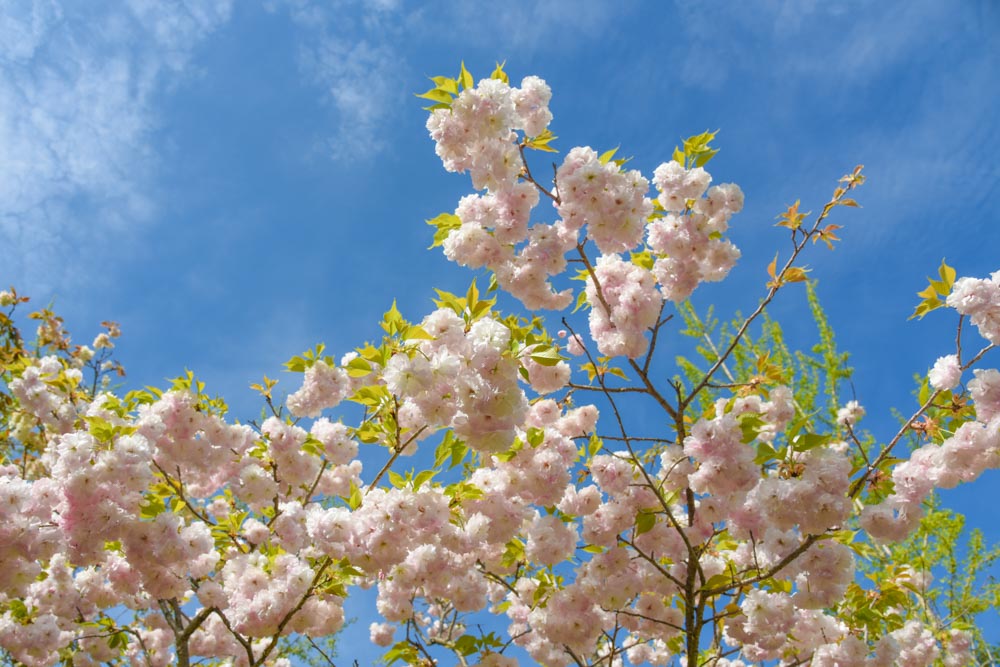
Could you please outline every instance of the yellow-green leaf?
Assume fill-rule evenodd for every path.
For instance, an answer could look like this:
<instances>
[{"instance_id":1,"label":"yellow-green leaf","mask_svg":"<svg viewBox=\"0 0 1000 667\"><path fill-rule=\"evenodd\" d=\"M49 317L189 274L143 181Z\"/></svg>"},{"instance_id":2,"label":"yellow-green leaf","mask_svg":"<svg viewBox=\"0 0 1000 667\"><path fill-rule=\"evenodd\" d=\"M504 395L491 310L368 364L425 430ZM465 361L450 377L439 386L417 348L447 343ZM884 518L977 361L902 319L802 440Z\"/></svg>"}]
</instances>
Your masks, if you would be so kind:
<instances>
[{"instance_id":1,"label":"yellow-green leaf","mask_svg":"<svg viewBox=\"0 0 1000 667\"><path fill-rule=\"evenodd\" d=\"M550 130L546 129L542 133L535 137L529 139L525 142L525 146L531 149L549 152L558 152L556 149L550 146L550 142L558 138L552 134Z\"/></svg>"},{"instance_id":2,"label":"yellow-green leaf","mask_svg":"<svg viewBox=\"0 0 1000 667\"><path fill-rule=\"evenodd\" d=\"M647 248L639 252L632 252L630 255L630 259L633 264L647 270L652 270L655 262L655 260L651 253Z\"/></svg>"},{"instance_id":3,"label":"yellow-green leaf","mask_svg":"<svg viewBox=\"0 0 1000 667\"><path fill-rule=\"evenodd\" d=\"M433 88L421 94L415 94L416 97L421 98L428 99L435 102L448 104L452 101L452 95L444 90L437 88Z\"/></svg>"},{"instance_id":4,"label":"yellow-green leaf","mask_svg":"<svg viewBox=\"0 0 1000 667\"><path fill-rule=\"evenodd\" d=\"M373 370L369 361L361 357L355 357L348 362L344 367L350 377L365 377Z\"/></svg>"},{"instance_id":5,"label":"yellow-green leaf","mask_svg":"<svg viewBox=\"0 0 1000 667\"><path fill-rule=\"evenodd\" d=\"M530 358L535 362L542 366L554 366L564 359L559 353L557 349L549 347L545 349L534 351L530 354Z\"/></svg>"},{"instance_id":6,"label":"yellow-green leaf","mask_svg":"<svg viewBox=\"0 0 1000 667\"><path fill-rule=\"evenodd\" d=\"M458 83L456 80L441 76L431 77L437 88L453 95L458 95L459 91L458 87Z\"/></svg>"},{"instance_id":7,"label":"yellow-green leaf","mask_svg":"<svg viewBox=\"0 0 1000 667\"><path fill-rule=\"evenodd\" d=\"M495 69L491 74L491 78L500 80L506 83L509 83L509 77L503 69L505 63L497 63Z\"/></svg>"},{"instance_id":8,"label":"yellow-green leaf","mask_svg":"<svg viewBox=\"0 0 1000 667\"><path fill-rule=\"evenodd\" d=\"M951 291L957 274L954 268L947 265L943 258L939 270L939 280L929 279L929 286L916 294L923 299L908 319L921 318L928 313L945 305L945 300Z\"/></svg>"},{"instance_id":9,"label":"yellow-green leaf","mask_svg":"<svg viewBox=\"0 0 1000 667\"><path fill-rule=\"evenodd\" d=\"M436 472L431 470L426 470L421 472L416 475L413 481L413 485L414 491L418 491L423 484L433 478Z\"/></svg>"},{"instance_id":10,"label":"yellow-green leaf","mask_svg":"<svg viewBox=\"0 0 1000 667\"><path fill-rule=\"evenodd\" d=\"M460 218L456 215L448 213L442 213L434 218L426 220L426 224L436 227L436 231L434 235L433 242L429 249L442 245L447 238L451 231L460 227L462 223Z\"/></svg>"},{"instance_id":11,"label":"yellow-green leaf","mask_svg":"<svg viewBox=\"0 0 1000 667\"><path fill-rule=\"evenodd\" d=\"M474 82L473 78L471 74L466 68L462 60L459 78L459 82L463 89L469 89L474 86Z\"/></svg>"},{"instance_id":12,"label":"yellow-green leaf","mask_svg":"<svg viewBox=\"0 0 1000 667\"><path fill-rule=\"evenodd\" d=\"M600 164L605 165L610 162L616 153L620 146L618 146L601 154L599 158Z\"/></svg>"},{"instance_id":13,"label":"yellow-green leaf","mask_svg":"<svg viewBox=\"0 0 1000 667\"><path fill-rule=\"evenodd\" d=\"M647 512L641 511L636 515L635 526L635 536L638 536L651 530L654 526L656 522L656 514Z\"/></svg>"}]
</instances>

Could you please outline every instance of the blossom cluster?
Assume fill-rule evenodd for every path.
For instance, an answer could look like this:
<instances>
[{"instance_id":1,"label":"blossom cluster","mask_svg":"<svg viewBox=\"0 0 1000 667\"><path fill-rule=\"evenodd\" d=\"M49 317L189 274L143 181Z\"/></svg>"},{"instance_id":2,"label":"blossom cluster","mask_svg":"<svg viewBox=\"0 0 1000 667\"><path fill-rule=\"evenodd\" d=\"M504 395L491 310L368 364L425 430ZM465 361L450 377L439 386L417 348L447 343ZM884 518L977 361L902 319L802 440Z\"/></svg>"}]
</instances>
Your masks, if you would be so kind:
<instances>
[{"instance_id":1,"label":"blossom cluster","mask_svg":"<svg viewBox=\"0 0 1000 667\"><path fill-rule=\"evenodd\" d=\"M743 208L743 192L733 183L708 188L711 178L703 168L685 169L674 160L660 165L655 171L654 182L660 194L657 200L667 215L650 224L648 230L648 246L658 255L652 270L666 299L679 303L688 298L700 283L721 281L727 275L740 255L739 250L721 236L727 231L729 219Z\"/></svg>"},{"instance_id":2,"label":"blossom cluster","mask_svg":"<svg viewBox=\"0 0 1000 667\"><path fill-rule=\"evenodd\" d=\"M333 360L318 353L288 367L302 372L301 383L280 402L262 385L269 412L247 425L232 421L189 375L171 388L117 394L84 386L83 368L105 364L117 327L72 354L29 354L0 324L4 361L0 391L5 444L0 480L0 648L30 667L122 661L158 667L205 657L238 667L291 664L276 648L283 641L332 635L344 625L344 597L360 586L378 591L370 641L415 664L439 650L457 653L462 664L514 667L518 650L536 664L688 664L711 638L714 664L731 667L768 663L853 667L964 665L972 659L973 635L920 614L905 592L886 610L875 612L876 591L858 611L855 573L865 551L845 537L859 527L858 540L901 541L915 529L931 491L969 481L1000 462L1000 371L963 365L961 349L937 360L928 376L933 398L950 395L956 424L900 462L889 459L900 437L873 453L865 449L859 428L866 411L856 400L818 417L790 375L736 346L751 320L694 384L675 379L658 391L659 370L638 361L664 324L663 309L688 298L701 283L724 279L740 255L725 235L744 198L737 185L714 185L697 150L656 167L651 180L588 147L573 148L556 168L552 190L538 185L523 155L548 140L550 90L543 80L527 76L517 88L498 77L466 85L426 123L446 170L470 173L476 193L462 198L443 244L446 256L462 265L492 270L498 287L531 308L566 309L574 293L553 287L576 250L592 339L604 359L625 358L633 375L589 357L590 384L580 383L539 321L502 316L472 288L464 300L442 292L438 307L412 326L393 308L383 321L384 339ZM987 279L961 278L946 300L993 345L1000 343L1000 272ZM651 436L634 437L620 395L638 395L665 409ZM885 585L916 592L928 574L899 568ZM475 631L479 612L506 619L506 638ZM347 400L363 406L363 415L349 425L327 414ZM557 221L530 223L541 199L551 200ZM376 474L362 464L361 442L386 461ZM402 472L403 461L426 462L435 446L430 470ZM565 346L572 353L588 352L575 332ZM0 307L16 307L15 292L1 292ZM581 396L600 395L600 409Z\"/></svg>"},{"instance_id":3,"label":"blossom cluster","mask_svg":"<svg viewBox=\"0 0 1000 667\"><path fill-rule=\"evenodd\" d=\"M646 348L645 333L655 323L664 299L679 302L689 297L699 283L723 280L740 256L737 248L723 237L731 216L743 208L743 193L733 183L708 188L712 177L701 167L687 168L675 160L656 167L653 181L660 193L655 202L648 196L650 183L638 170L627 170L609 154L600 155L590 147L573 147L556 170L553 190L543 190L531 175L522 151L532 145L528 139L544 132L552 116L547 107L551 94L546 84L536 77L527 77L518 90L497 79L486 79L458 94L449 107L433 110L426 124L444 166L450 171L469 171L475 188L487 191L462 198L455 213L461 222L443 241L445 256L466 267L491 269L499 286L519 299L528 309L565 309L573 299L571 290L556 291L550 279L566 271L568 253L590 239L601 255L587 274L586 298L591 308L591 335L603 355L639 356ZM541 195L551 199L559 220L528 226ZM619 255L641 249L652 254L652 268L625 260ZM616 290L616 283L630 284Z\"/></svg>"},{"instance_id":4,"label":"blossom cluster","mask_svg":"<svg viewBox=\"0 0 1000 667\"><path fill-rule=\"evenodd\" d=\"M1000 271L996 271L988 279L962 278L955 283L946 301L948 306L956 309L961 315L968 316L983 337L995 345L1000 345Z\"/></svg>"},{"instance_id":5,"label":"blossom cluster","mask_svg":"<svg viewBox=\"0 0 1000 667\"><path fill-rule=\"evenodd\" d=\"M975 404L976 419L960 425L955 432L941 443L930 442L916 449L907 460L895 467L892 473L894 492L881 504L866 506L860 521L868 533L880 540L897 541L905 538L916 526L923 514L923 502L935 488L954 488L958 483L976 480L985 470L1000 466L1000 373L995 369L975 370L975 378L969 382L969 392Z\"/></svg>"},{"instance_id":6,"label":"blossom cluster","mask_svg":"<svg viewBox=\"0 0 1000 667\"><path fill-rule=\"evenodd\" d=\"M237 635L255 640L292 631L320 636L336 632L343 623L341 596L315 592L313 564L304 556L257 549L278 544L272 530L286 537L285 545L299 553L308 539L303 529L296 544L295 515L304 525L303 488L343 494L360 482L361 465L345 428L322 419L314 422L312 437L324 447L319 456L302 449L309 432L271 417L256 435L248 426L227 423L187 390L150 395L132 412L122 411L123 400L105 392L88 399L82 393L66 392L66 371L58 357L43 357L25 368L10 389L26 399L20 418L48 427L46 444L31 476L11 464L0 468L3 568L0 574L0 601L21 600L20 610L0 614L0 645L26 665L52 665L67 646L73 645L76 664L113 659L122 651L145 664L168 665L177 629L163 614L163 600L197 601L220 612L190 629L191 648L196 654L230 659L245 654ZM121 645L95 640L94 624L114 608L127 608L144 624L132 634L120 633ZM269 527L250 517L245 509L279 507ZM44 404L47 412L33 415Z\"/></svg>"},{"instance_id":7,"label":"blossom cluster","mask_svg":"<svg viewBox=\"0 0 1000 667\"><path fill-rule=\"evenodd\" d=\"M976 369L972 380L968 384L968 393L975 407L975 419L961 424L954 432L940 443L930 442L918 448L892 471L893 492L883 503L866 506L861 516L861 524L876 540L899 541L912 532L923 515L923 502L935 488L954 488L958 483L974 481L987 469L1000 467L1000 372L995 369ZM988 279L962 278L956 281L945 303L964 316L968 316L992 347L1000 343L1000 272L996 272ZM939 392L953 390L959 385L963 370L957 354L938 358L928 375L929 384Z\"/></svg>"}]
</instances>

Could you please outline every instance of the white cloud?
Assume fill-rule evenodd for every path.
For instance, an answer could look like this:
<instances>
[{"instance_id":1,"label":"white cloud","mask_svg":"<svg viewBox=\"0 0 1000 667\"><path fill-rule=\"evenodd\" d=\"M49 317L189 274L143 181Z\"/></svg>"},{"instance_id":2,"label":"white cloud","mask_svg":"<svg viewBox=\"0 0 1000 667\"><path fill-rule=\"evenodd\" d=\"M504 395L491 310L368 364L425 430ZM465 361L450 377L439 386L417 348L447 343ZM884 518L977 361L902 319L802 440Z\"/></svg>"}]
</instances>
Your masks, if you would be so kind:
<instances>
[{"instance_id":1,"label":"white cloud","mask_svg":"<svg viewBox=\"0 0 1000 667\"><path fill-rule=\"evenodd\" d=\"M303 75L322 90L323 99L333 110L336 124L332 135L323 139L327 152L338 160L358 160L372 157L386 146L380 134L395 108L405 96L400 57L392 45L401 36L407 17L397 0L371 0L364 2L345 0L318 3L307 0L275 0L264 5L270 11L286 10L299 29L299 62Z\"/></svg>"},{"instance_id":2,"label":"white cloud","mask_svg":"<svg viewBox=\"0 0 1000 667\"><path fill-rule=\"evenodd\" d=\"M688 35L672 58L681 64L685 84L723 94L731 87L756 122L784 122L801 129L821 117L840 138L835 149L864 164L873 184L858 195L868 214L880 220L855 232L874 247L900 233L897 225L945 208L961 192L964 204L977 202L981 207L997 193L998 169L986 154L998 145L994 103L1000 41L996 29L999 12L995 3L984 3L982 9L923 0L904 3L839 3L780 0L752 3L732 3L676 0L681 25ZM817 158L805 155L794 170L809 184ZM818 144L827 140L817 130L810 130ZM810 108L819 114L808 118Z\"/></svg>"},{"instance_id":3,"label":"white cloud","mask_svg":"<svg viewBox=\"0 0 1000 667\"><path fill-rule=\"evenodd\" d=\"M304 68L325 91L325 100L335 108L337 116L337 131L328 141L328 148L335 159L356 160L372 156L386 146L380 134L398 100L402 98L402 81L394 64L396 60L388 46L364 39L354 42L335 35L324 34L311 44L302 48L301 57Z\"/></svg>"},{"instance_id":4,"label":"white cloud","mask_svg":"<svg viewBox=\"0 0 1000 667\"><path fill-rule=\"evenodd\" d=\"M270 0L264 4L271 11L285 10L299 28L299 54L302 72L323 90L324 98L334 111L335 129L324 142L335 159L354 161L371 157L388 146L382 136L397 109L404 108L410 97L413 75L400 44L415 48L448 44L460 49L493 49L498 53L577 48L590 42L621 8L593 0L552 0L542 3L517 0L505 3L499 11L459 0L435 4L405 3L401 0Z\"/></svg>"},{"instance_id":5,"label":"white cloud","mask_svg":"<svg viewBox=\"0 0 1000 667\"><path fill-rule=\"evenodd\" d=\"M148 0L132 0L124 5L101 6L95 2L68 8L50 0L29 0L0 8L0 265L4 272L0 280L18 282L24 291L38 294L79 279L84 269L112 259L114 250L124 251L132 228L149 220L153 205L145 193L153 157L149 142L157 123L155 96L184 70L197 43L228 19L231 1L189 0L169 4Z\"/></svg>"},{"instance_id":6,"label":"white cloud","mask_svg":"<svg viewBox=\"0 0 1000 667\"><path fill-rule=\"evenodd\" d=\"M768 0L751 3L707 2L700 0L675 0L678 16L678 28L687 33L689 39L680 40L672 59L681 64L682 78L689 85L717 90L742 71L752 69L759 75L761 66L770 67L768 72L777 82L789 77L796 79L820 77L828 89L838 85L853 85L865 83L924 49L945 45L951 34L943 26L955 23L952 11L947 4L931 2L885 3L833 3L814 0ZM690 49L691 43L704 48Z\"/></svg>"},{"instance_id":7,"label":"white cloud","mask_svg":"<svg viewBox=\"0 0 1000 667\"><path fill-rule=\"evenodd\" d=\"M996 67L991 60L971 60L961 63L962 78L939 76L928 81L921 96L912 100L912 106L899 119L891 132L882 126L860 132L855 142L859 154L865 155L866 169L876 185L865 192L866 205L873 213L880 214L880 224L863 228L863 239L877 243L901 233L898 225L908 225L912 237L915 219L924 225L917 234L929 236L947 225L968 235L991 229L988 211L1000 192L1000 171L993 153L1000 144L1000 133L995 122ZM957 218L955 210L967 212Z\"/></svg>"}]
</instances>

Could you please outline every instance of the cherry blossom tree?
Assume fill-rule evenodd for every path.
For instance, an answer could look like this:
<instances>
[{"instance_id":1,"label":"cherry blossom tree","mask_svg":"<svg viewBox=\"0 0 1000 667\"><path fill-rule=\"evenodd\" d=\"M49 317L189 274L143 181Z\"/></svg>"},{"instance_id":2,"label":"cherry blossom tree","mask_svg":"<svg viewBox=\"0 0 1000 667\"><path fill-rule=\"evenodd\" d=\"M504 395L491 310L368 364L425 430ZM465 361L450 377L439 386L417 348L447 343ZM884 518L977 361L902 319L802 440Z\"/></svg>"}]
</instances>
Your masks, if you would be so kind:
<instances>
[{"instance_id":1,"label":"cherry blossom tree","mask_svg":"<svg viewBox=\"0 0 1000 667\"><path fill-rule=\"evenodd\" d=\"M743 206L743 192L734 184L712 185L713 132L690 137L648 179L613 152L572 147L545 178L534 162L554 151L548 85L532 75L514 87L501 67L476 84L463 64L458 78L434 77L427 126L445 170L470 174L474 191L430 223L447 258L480 273L463 295L438 290L435 310L410 321L393 305L381 321L382 337L334 359L321 344L287 363L302 379L283 400L269 377L254 385L266 406L263 419L239 424L190 372L165 389L112 392L114 322L88 346L73 346L60 318L47 309L28 315L39 324L31 345L15 318L26 299L12 289L1 294L0 474L0 649L22 664L290 664L293 654L333 663L323 646L344 624L343 601L356 588L377 587L377 620L369 631L389 663L503 666L534 663L546 665L991 665L994 649L975 626L975 615L999 601L996 586L976 587L998 554L973 534L965 557L952 540L933 543L935 531L958 535L960 520L934 505L933 490L971 481L1000 462L1000 372L981 365L1000 340L1000 276L959 279L946 263L924 292L916 316L945 307L957 311L957 336L917 389L918 400L894 433L867 433L861 404L839 400L839 387L849 373L800 258L837 245L840 226L829 221L865 181L861 166L849 171L815 217L792 205L778 219L787 241L762 274L759 294L741 284L752 313L723 326L687 301L702 283L724 280L741 255L725 234ZM804 290L820 343L809 353L790 350L767 309L780 292ZM663 338L696 342L694 354L667 359ZM517 298L524 310L505 315L496 307L500 294ZM950 593L935 586L930 573L944 562Z\"/></svg>"}]
</instances>

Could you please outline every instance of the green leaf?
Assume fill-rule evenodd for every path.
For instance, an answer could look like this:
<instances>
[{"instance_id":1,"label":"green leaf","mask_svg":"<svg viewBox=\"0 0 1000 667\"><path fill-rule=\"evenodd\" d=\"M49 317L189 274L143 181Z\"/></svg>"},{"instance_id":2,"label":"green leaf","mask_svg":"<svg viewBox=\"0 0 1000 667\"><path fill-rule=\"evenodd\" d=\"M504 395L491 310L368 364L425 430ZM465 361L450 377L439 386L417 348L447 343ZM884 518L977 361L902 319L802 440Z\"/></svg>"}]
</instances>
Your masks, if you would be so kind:
<instances>
[{"instance_id":1,"label":"green leaf","mask_svg":"<svg viewBox=\"0 0 1000 667\"><path fill-rule=\"evenodd\" d=\"M359 487L352 482L350 484L350 493L346 500L348 506L352 511L357 509L362 505L363 497Z\"/></svg>"},{"instance_id":2,"label":"green leaf","mask_svg":"<svg viewBox=\"0 0 1000 667\"><path fill-rule=\"evenodd\" d=\"M473 279L467 291L466 298L466 305L470 312L473 312L478 304L478 298L479 294L475 279Z\"/></svg>"},{"instance_id":3,"label":"green leaf","mask_svg":"<svg viewBox=\"0 0 1000 667\"><path fill-rule=\"evenodd\" d=\"M939 268L939 274L943 283L947 285L948 294L955 281L957 274L954 268L947 265L943 258L941 265ZM941 294L947 296L944 292Z\"/></svg>"},{"instance_id":4,"label":"green leaf","mask_svg":"<svg viewBox=\"0 0 1000 667\"><path fill-rule=\"evenodd\" d=\"M285 368L291 372L303 372L317 363L321 361L328 362L321 356L325 348L325 344L319 342L314 349L308 350L301 355L294 357L284 364ZM203 391L204 384L200 381L196 384L199 394ZM189 380L193 379L193 376Z\"/></svg>"},{"instance_id":5,"label":"green leaf","mask_svg":"<svg viewBox=\"0 0 1000 667\"><path fill-rule=\"evenodd\" d=\"M542 366L550 367L555 366L564 359L556 348L549 347L544 349L532 351L530 355L531 360Z\"/></svg>"},{"instance_id":6,"label":"green leaf","mask_svg":"<svg viewBox=\"0 0 1000 667\"><path fill-rule=\"evenodd\" d=\"M459 78L459 82L463 89L471 89L474 85L473 77L471 74L466 68L462 60Z\"/></svg>"},{"instance_id":7,"label":"green leaf","mask_svg":"<svg viewBox=\"0 0 1000 667\"><path fill-rule=\"evenodd\" d=\"M384 654L383 659L388 667L398 662L402 662L409 665L417 664L420 657L415 647L404 641L399 641L389 650Z\"/></svg>"},{"instance_id":8,"label":"green leaf","mask_svg":"<svg viewBox=\"0 0 1000 667\"><path fill-rule=\"evenodd\" d=\"M705 583L703 589L713 589L727 587L732 583L732 577L728 574L716 574L708 579Z\"/></svg>"},{"instance_id":9,"label":"green leaf","mask_svg":"<svg viewBox=\"0 0 1000 667\"><path fill-rule=\"evenodd\" d=\"M359 356L350 360L344 367L350 377L364 377L370 374L372 370L371 362Z\"/></svg>"},{"instance_id":10,"label":"green leaf","mask_svg":"<svg viewBox=\"0 0 1000 667\"><path fill-rule=\"evenodd\" d=\"M536 137L530 138L525 142L525 146L531 149L549 152L559 152L548 144L559 137L552 134L550 130L546 129Z\"/></svg>"},{"instance_id":11,"label":"green leaf","mask_svg":"<svg viewBox=\"0 0 1000 667\"><path fill-rule=\"evenodd\" d=\"M717 133L707 131L701 134L692 136L683 141L683 149L675 148L673 159L687 168L705 166L719 151L711 147L710 143L715 137Z\"/></svg>"},{"instance_id":12,"label":"green leaf","mask_svg":"<svg viewBox=\"0 0 1000 667\"><path fill-rule=\"evenodd\" d=\"M718 149L709 149L699 154L695 159L695 167L702 167L706 164L719 152Z\"/></svg>"},{"instance_id":13,"label":"green leaf","mask_svg":"<svg viewBox=\"0 0 1000 667\"><path fill-rule=\"evenodd\" d=\"M760 443L757 447L757 455L755 456L754 463L758 465L763 465L778 458L778 452L766 443Z\"/></svg>"},{"instance_id":14,"label":"green leaf","mask_svg":"<svg viewBox=\"0 0 1000 667\"><path fill-rule=\"evenodd\" d=\"M655 259L652 254L647 248L639 252L632 252L630 255L630 261L637 266L638 266L647 270L652 270L655 262Z\"/></svg>"},{"instance_id":15,"label":"green leaf","mask_svg":"<svg viewBox=\"0 0 1000 667\"><path fill-rule=\"evenodd\" d=\"M930 387L928 378L925 375L922 379L920 387L918 391L918 403L922 405L929 399L930 395Z\"/></svg>"},{"instance_id":16,"label":"green leaf","mask_svg":"<svg viewBox=\"0 0 1000 667\"><path fill-rule=\"evenodd\" d=\"M504 566L509 567L517 563L521 562L524 558L525 553L524 548L524 543L516 538L514 538L505 545L505 549L501 562Z\"/></svg>"},{"instance_id":17,"label":"green leaf","mask_svg":"<svg viewBox=\"0 0 1000 667\"><path fill-rule=\"evenodd\" d=\"M416 97L421 98L428 99L437 103L448 104L452 101L452 95L444 90L437 88L433 88L421 94L415 94Z\"/></svg>"},{"instance_id":18,"label":"green leaf","mask_svg":"<svg viewBox=\"0 0 1000 667\"><path fill-rule=\"evenodd\" d=\"M614 375L621 378L621 379L628 380L628 376L621 368L608 366L605 370L605 374Z\"/></svg>"},{"instance_id":19,"label":"green leaf","mask_svg":"<svg viewBox=\"0 0 1000 667\"><path fill-rule=\"evenodd\" d=\"M426 224L436 227L436 231L434 235L433 242L429 249L442 245L447 238L451 231L460 227L462 223L460 218L456 215L448 213L442 213L434 218L426 220Z\"/></svg>"},{"instance_id":20,"label":"green leaf","mask_svg":"<svg viewBox=\"0 0 1000 667\"><path fill-rule=\"evenodd\" d=\"M943 258L939 270L940 280L928 279L930 285L922 291L916 294L924 299L916 308L914 312L908 319L921 318L928 313L945 305L945 300L952 290L956 275L955 269L947 265Z\"/></svg>"},{"instance_id":21,"label":"green leaf","mask_svg":"<svg viewBox=\"0 0 1000 667\"><path fill-rule=\"evenodd\" d=\"M792 439L792 446L795 451L804 452L829 443L832 439L830 435L824 435L808 433L803 433L796 436Z\"/></svg>"},{"instance_id":22,"label":"green leaf","mask_svg":"<svg viewBox=\"0 0 1000 667\"><path fill-rule=\"evenodd\" d=\"M10 611L15 620L22 621L28 618L29 612L25 603L21 600L16 598L11 600L7 603Z\"/></svg>"},{"instance_id":23,"label":"green leaf","mask_svg":"<svg viewBox=\"0 0 1000 667\"><path fill-rule=\"evenodd\" d=\"M88 425L88 430L93 437L100 442L109 444L113 442L115 433L115 429L111 423L104 419L98 416L84 417Z\"/></svg>"},{"instance_id":24,"label":"green leaf","mask_svg":"<svg viewBox=\"0 0 1000 667\"><path fill-rule=\"evenodd\" d=\"M442 76L431 77L437 88L453 95L459 95L458 81Z\"/></svg>"},{"instance_id":25,"label":"green leaf","mask_svg":"<svg viewBox=\"0 0 1000 667\"><path fill-rule=\"evenodd\" d=\"M738 417L738 422L740 426L742 434L742 442L746 443L750 443L756 438L759 431L764 426L764 422L758 414L752 413L746 413Z\"/></svg>"},{"instance_id":26,"label":"green leaf","mask_svg":"<svg viewBox=\"0 0 1000 667\"><path fill-rule=\"evenodd\" d=\"M635 523L635 537L650 531L654 526L656 522L656 515L649 512L641 511L637 513Z\"/></svg>"},{"instance_id":27,"label":"green leaf","mask_svg":"<svg viewBox=\"0 0 1000 667\"><path fill-rule=\"evenodd\" d=\"M466 307L466 299L458 297L454 294L437 289L435 289L439 298L433 301L440 308L450 308L457 314L461 316L464 315Z\"/></svg>"},{"instance_id":28,"label":"green leaf","mask_svg":"<svg viewBox=\"0 0 1000 667\"><path fill-rule=\"evenodd\" d=\"M381 326L389 335L393 335L399 333L405 328L407 324L397 307L395 299L394 298L390 310L384 313Z\"/></svg>"},{"instance_id":29,"label":"green leaf","mask_svg":"<svg viewBox=\"0 0 1000 667\"><path fill-rule=\"evenodd\" d=\"M477 651L478 640L474 636L466 634L458 638L454 643L454 647L457 652L464 656L471 655Z\"/></svg>"},{"instance_id":30,"label":"green leaf","mask_svg":"<svg viewBox=\"0 0 1000 667\"><path fill-rule=\"evenodd\" d=\"M128 642L124 632L116 632L108 637L107 642L109 648L120 650L127 648Z\"/></svg>"},{"instance_id":31,"label":"green leaf","mask_svg":"<svg viewBox=\"0 0 1000 667\"><path fill-rule=\"evenodd\" d=\"M388 473L388 477L391 485L396 488L404 488L406 485L406 479L402 475L395 471L390 470Z\"/></svg>"},{"instance_id":32,"label":"green leaf","mask_svg":"<svg viewBox=\"0 0 1000 667\"><path fill-rule=\"evenodd\" d=\"M418 491L423 484L431 479L436 475L436 471L429 470L425 470L417 474L413 481L413 485L414 491Z\"/></svg>"},{"instance_id":33,"label":"green leaf","mask_svg":"<svg viewBox=\"0 0 1000 667\"><path fill-rule=\"evenodd\" d=\"M301 447L302 451L313 456L323 457L325 448L323 443L310 434L306 438Z\"/></svg>"},{"instance_id":34,"label":"green leaf","mask_svg":"<svg viewBox=\"0 0 1000 667\"><path fill-rule=\"evenodd\" d=\"M145 497L140 505L140 517L143 519L152 519L166 511L166 506L163 499L159 496L155 495L149 495Z\"/></svg>"},{"instance_id":35,"label":"green leaf","mask_svg":"<svg viewBox=\"0 0 1000 667\"><path fill-rule=\"evenodd\" d=\"M448 467L452 468L460 464L468 452L468 449L464 442L454 437L452 431L447 431L435 451L435 468L441 467L450 460Z\"/></svg>"},{"instance_id":36,"label":"green leaf","mask_svg":"<svg viewBox=\"0 0 1000 667\"><path fill-rule=\"evenodd\" d=\"M491 79L497 79L509 84L509 77L503 69L505 63L497 63L495 68L491 75Z\"/></svg>"},{"instance_id":37,"label":"green leaf","mask_svg":"<svg viewBox=\"0 0 1000 667\"><path fill-rule=\"evenodd\" d=\"M364 444L386 444L390 437L395 437L394 428L390 433L386 426L376 421L369 420L363 423L354 430L354 437Z\"/></svg>"},{"instance_id":38,"label":"green leaf","mask_svg":"<svg viewBox=\"0 0 1000 667\"><path fill-rule=\"evenodd\" d=\"M587 450L588 457L592 457L599 453L603 445L602 440L595 434L591 434L591 435L588 441Z\"/></svg>"},{"instance_id":39,"label":"green leaf","mask_svg":"<svg viewBox=\"0 0 1000 667\"><path fill-rule=\"evenodd\" d=\"M405 340L433 340L435 336L433 336L421 327L417 325L411 325L406 328L404 335Z\"/></svg>"},{"instance_id":40,"label":"green leaf","mask_svg":"<svg viewBox=\"0 0 1000 667\"><path fill-rule=\"evenodd\" d=\"M390 396L388 389L385 385L371 385L360 387L351 398L352 401L373 408L378 408L383 402L388 400Z\"/></svg>"},{"instance_id":41,"label":"green leaf","mask_svg":"<svg viewBox=\"0 0 1000 667\"><path fill-rule=\"evenodd\" d=\"M614 148L604 152L599 156L599 160L600 164L605 165L612 160L614 156L620 147L618 146Z\"/></svg>"}]
</instances>

